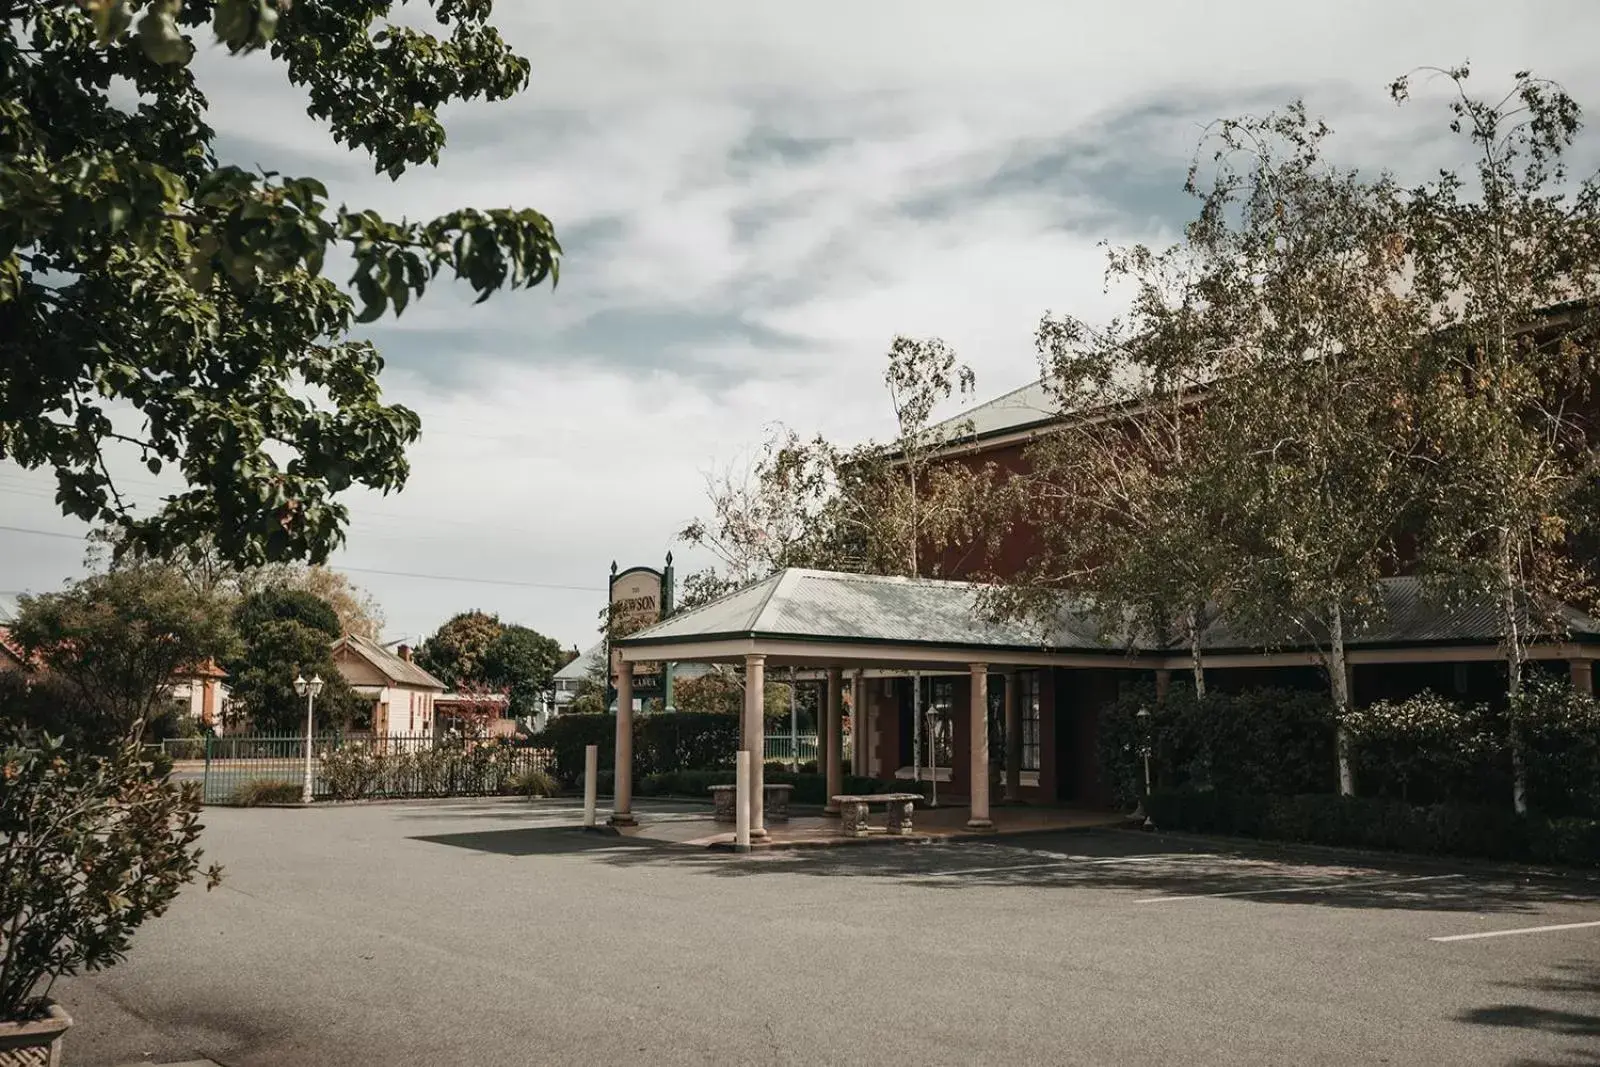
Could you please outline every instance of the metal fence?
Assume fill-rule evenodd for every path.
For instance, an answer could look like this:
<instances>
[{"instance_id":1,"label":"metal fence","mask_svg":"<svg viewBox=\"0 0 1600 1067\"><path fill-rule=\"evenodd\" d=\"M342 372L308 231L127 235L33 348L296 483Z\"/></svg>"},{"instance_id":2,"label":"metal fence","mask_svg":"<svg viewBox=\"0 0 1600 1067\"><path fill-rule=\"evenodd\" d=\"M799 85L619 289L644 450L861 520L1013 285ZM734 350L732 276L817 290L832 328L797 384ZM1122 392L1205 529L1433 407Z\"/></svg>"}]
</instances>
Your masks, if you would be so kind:
<instances>
[{"instance_id":1,"label":"metal fence","mask_svg":"<svg viewBox=\"0 0 1600 1067\"><path fill-rule=\"evenodd\" d=\"M818 736L814 734L805 734L792 737L787 735L779 736L769 735L765 737L764 762L802 763L814 761L818 759Z\"/></svg>"},{"instance_id":2,"label":"metal fence","mask_svg":"<svg viewBox=\"0 0 1600 1067\"><path fill-rule=\"evenodd\" d=\"M515 746L495 740L440 739L431 734L368 736L330 734L313 737L310 768L313 800L338 800L495 795L512 792L526 771L548 771L551 755L543 749ZM224 804L269 800L291 802L299 800L307 772L305 735L239 735L200 739L201 759L175 765L179 777L202 778L205 803ZM190 748L169 751L175 760L189 760Z\"/></svg>"}]
</instances>

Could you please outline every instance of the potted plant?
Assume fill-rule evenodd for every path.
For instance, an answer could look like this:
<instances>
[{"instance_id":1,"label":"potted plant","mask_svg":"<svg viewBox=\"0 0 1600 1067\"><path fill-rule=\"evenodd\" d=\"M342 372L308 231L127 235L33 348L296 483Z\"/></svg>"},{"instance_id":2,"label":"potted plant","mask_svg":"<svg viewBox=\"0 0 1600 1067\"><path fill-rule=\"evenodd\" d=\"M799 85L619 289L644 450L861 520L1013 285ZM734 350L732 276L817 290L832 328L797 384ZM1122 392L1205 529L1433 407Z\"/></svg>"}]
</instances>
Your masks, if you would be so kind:
<instances>
[{"instance_id":1,"label":"potted plant","mask_svg":"<svg viewBox=\"0 0 1600 1067\"><path fill-rule=\"evenodd\" d=\"M137 745L126 744L105 755L65 748L61 740L12 726L0 738L0 937L0 1064L56 1065L71 1018L49 998L60 976L104 969L124 958L134 932L145 920L160 914L197 871L200 799L197 784L171 784L166 771L143 758ZM217 884L221 871L213 865L207 872L208 888Z\"/></svg>"}]
</instances>

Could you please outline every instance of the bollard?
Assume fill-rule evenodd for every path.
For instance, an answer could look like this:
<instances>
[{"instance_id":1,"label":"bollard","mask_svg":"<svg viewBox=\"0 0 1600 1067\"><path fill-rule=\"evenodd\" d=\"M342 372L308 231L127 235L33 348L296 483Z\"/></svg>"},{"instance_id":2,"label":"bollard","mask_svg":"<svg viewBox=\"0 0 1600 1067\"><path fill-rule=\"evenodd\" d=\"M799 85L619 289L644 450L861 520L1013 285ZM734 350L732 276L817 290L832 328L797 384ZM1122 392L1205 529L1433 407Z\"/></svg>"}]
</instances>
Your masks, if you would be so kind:
<instances>
[{"instance_id":1,"label":"bollard","mask_svg":"<svg viewBox=\"0 0 1600 1067\"><path fill-rule=\"evenodd\" d=\"M584 828L593 830L596 826L597 781L598 765L598 745L591 744L586 746L585 753L584 798Z\"/></svg>"},{"instance_id":2,"label":"bollard","mask_svg":"<svg viewBox=\"0 0 1600 1067\"><path fill-rule=\"evenodd\" d=\"M749 750L740 750L736 754L735 820L736 826L734 848L737 852L750 852L751 804L750 791L751 787L750 754Z\"/></svg>"}]
</instances>

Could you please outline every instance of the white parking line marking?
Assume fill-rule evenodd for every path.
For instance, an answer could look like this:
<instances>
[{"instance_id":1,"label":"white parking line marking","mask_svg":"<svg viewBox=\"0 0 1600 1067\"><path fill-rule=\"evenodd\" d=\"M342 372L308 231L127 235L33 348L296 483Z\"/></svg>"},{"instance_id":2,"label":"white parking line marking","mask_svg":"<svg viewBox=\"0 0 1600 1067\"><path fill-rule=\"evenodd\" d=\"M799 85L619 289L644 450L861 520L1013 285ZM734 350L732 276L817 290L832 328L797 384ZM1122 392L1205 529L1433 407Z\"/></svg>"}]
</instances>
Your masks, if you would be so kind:
<instances>
[{"instance_id":1,"label":"white parking line marking","mask_svg":"<svg viewBox=\"0 0 1600 1067\"><path fill-rule=\"evenodd\" d=\"M1275 895L1294 893L1334 891L1459 878L1460 874L1440 875L1328 883L1280 888L1266 888L1191 895L1145 898L1134 901L1135 904L1152 904L1245 896Z\"/></svg>"},{"instance_id":2,"label":"white parking line marking","mask_svg":"<svg viewBox=\"0 0 1600 1067\"><path fill-rule=\"evenodd\" d=\"M1435 937L1428 939L1435 942L1450 942L1528 934L1600 927L1600 921L1582 922L1510 929Z\"/></svg>"},{"instance_id":3,"label":"white parking line marking","mask_svg":"<svg viewBox=\"0 0 1600 1067\"><path fill-rule=\"evenodd\" d=\"M927 872L913 876L922 878L953 877L961 875L1001 873L1006 872L1049 869L1061 867L1152 862L1177 858L1210 858L1214 854L1185 854L1178 856L1169 853L1136 856L1110 857L1068 856L1044 862L982 868L966 868Z\"/></svg>"}]
</instances>

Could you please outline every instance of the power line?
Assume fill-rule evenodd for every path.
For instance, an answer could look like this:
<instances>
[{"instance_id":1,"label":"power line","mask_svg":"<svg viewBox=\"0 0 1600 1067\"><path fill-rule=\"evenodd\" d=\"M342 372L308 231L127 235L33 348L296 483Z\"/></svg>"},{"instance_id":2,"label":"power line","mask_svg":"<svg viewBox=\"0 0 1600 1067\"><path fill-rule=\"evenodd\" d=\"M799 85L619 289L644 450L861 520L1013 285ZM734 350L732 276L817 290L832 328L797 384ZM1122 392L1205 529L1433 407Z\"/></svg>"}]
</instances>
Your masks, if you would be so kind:
<instances>
[{"instance_id":1,"label":"power line","mask_svg":"<svg viewBox=\"0 0 1600 1067\"><path fill-rule=\"evenodd\" d=\"M85 535L79 534L74 534L25 528L6 525L0 525L1 531L80 541L85 540Z\"/></svg>"},{"instance_id":2,"label":"power line","mask_svg":"<svg viewBox=\"0 0 1600 1067\"><path fill-rule=\"evenodd\" d=\"M330 569L355 573L472 584L482 584L596 593L606 592L597 586L584 586L568 584L480 577L443 575L329 564ZM0 524L0 531L46 537L82 541L84 536Z\"/></svg>"},{"instance_id":3,"label":"power line","mask_svg":"<svg viewBox=\"0 0 1600 1067\"><path fill-rule=\"evenodd\" d=\"M349 572L421 579L480 584L498 585L598 593L607 592L597 586L588 586L491 578L439 575L347 566L336 564L329 564L330 568Z\"/></svg>"}]
</instances>

